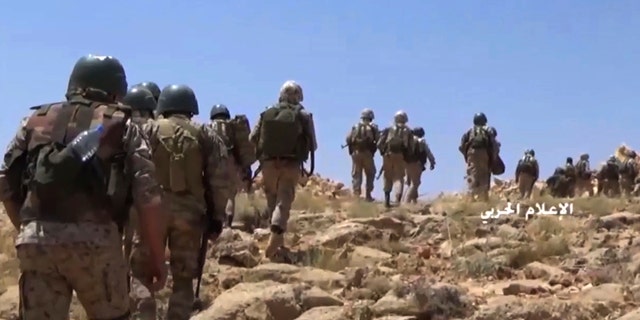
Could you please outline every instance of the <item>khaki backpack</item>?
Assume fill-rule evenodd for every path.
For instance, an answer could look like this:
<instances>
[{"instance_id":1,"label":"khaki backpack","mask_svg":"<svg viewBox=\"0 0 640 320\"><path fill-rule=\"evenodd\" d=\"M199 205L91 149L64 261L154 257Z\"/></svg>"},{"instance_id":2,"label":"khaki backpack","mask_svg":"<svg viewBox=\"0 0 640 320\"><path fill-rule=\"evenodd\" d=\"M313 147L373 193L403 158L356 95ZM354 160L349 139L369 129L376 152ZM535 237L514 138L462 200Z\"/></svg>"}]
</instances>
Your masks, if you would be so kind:
<instances>
[{"instance_id":1,"label":"khaki backpack","mask_svg":"<svg viewBox=\"0 0 640 320\"><path fill-rule=\"evenodd\" d=\"M233 143L234 145L233 154L236 160L241 167L250 167L256 160L256 152L255 147L249 139L251 128L248 120L245 115L237 115L230 121L233 132Z\"/></svg>"},{"instance_id":2,"label":"khaki backpack","mask_svg":"<svg viewBox=\"0 0 640 320\"><path fill-rule=\"evenodd\" d=\"M261 120L262 122L258 150L262 158L287 158L294 159L298 161L306 161L309 157L311 141L311 137L306 136L304 130L304 121L302 113L302 107L299 105L294 105L286 103L280 103L270 107L261 114Z\"/></svg>"},{"instance_id":3,"label":"khaki backpack","mask_svg":"<svg viewBox=\"0 0 640 320\"><path fill-rule=\"evenodd\" d=\"M196 126L190 120L174 117L156 120L158 130L154 137L150 137L154 142L152 159L156 167L157 180L163 189L179 195L191 195L198 200L204 202L203 168L204 164L204 158L202 146L202 128Z\"/></svg>"},{"instance_id":4,"label":"khaki backpack","mask_svg":"<svg viewBox=\"0 0 640 320\"><path fill-rule=\"evenodd\" d=\"M350 136L350 140L352 147L356 150L362 151L369 150L375 150L376 145L375 136L375 126L371 123L367 123L361 122L352 127Z\"/></svg>"},{"instance_id":5,"label":"khaki backpack","mask_svg":"<svg viewBox=\"0 0 640 320\"><path fill-rule=\"evenodd\" d=\"M386 151L392 153L401 153L407 155L412 152L411 148L413 144L412 142L413 136L409 128L404 126L393 125L388 131L385 142L386 146Z\"/></svg>"},{"instance_id":6,"label":"khaki backpack","mask_svg":"<svg viewBox=\"0 0 640 320\"><path fill-rule=\"evenodd\" d=\"M491 142L490 133L487 126L474 126L471 131L469 138L469 146L474 149L487 148L491 147Z\"/></svg>"}]
</instances>

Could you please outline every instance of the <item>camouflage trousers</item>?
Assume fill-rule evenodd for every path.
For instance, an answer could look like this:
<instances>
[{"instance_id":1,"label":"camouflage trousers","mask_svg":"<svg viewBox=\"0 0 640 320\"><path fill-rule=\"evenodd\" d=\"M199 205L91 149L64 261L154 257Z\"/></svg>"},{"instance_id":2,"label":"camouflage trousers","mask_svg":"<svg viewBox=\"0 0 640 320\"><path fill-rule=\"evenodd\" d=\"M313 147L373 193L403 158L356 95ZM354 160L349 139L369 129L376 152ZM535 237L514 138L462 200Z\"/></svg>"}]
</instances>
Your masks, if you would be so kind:
<instances>
[{"instance_id":1,"label":"camouflage trousers","mask_svg":"<svg viewBox=\"0 0 640 320\"><path fill-rule=\"evenodd\" d=\"M533 187L536 181L535 176L532 175L528 173L520 173L518 177L518 188L520 196L521 199L530 198L532 194Z\"/></svg>"},{"instance_id":2,"label":"camouflage trousers","mask_svg":"<svg viewBox=\"0 0 640 320\"><path fill-rule=\"evenodd\" d=\"M467 184L472 196L477 196L482 199L487 200L490 186L491 175L490 158L486 149L476 149L470 148L467 153Z\"/></svg>"},{"instance_id":3,"label":"camouflage trousers","mask_svg":"<svg viewBox=\"0 0 640 320\"><path fill-rule=\"evenodd\" d=\"M590 197L594 195L594 187L592 183L591 179L576 178L575 190L575 194L577 197L581 197L586 191Z\"/></svg>"},{"instance_id":4,"label":"camouflage trousers","mask_svg":"<svg viewBox=\"0 0 640 320\"><path fill-rule=\"evenodd\" d=\"M383 175L384 181L383 190L386 194L390 192L394 189L394 184L398 184L399 186L396 192L395 197L397 202L400 202L403 193L404 185L404 179L406 167L406 163L402 154L390 154L392 153L383 155Z\"/></svg>"},{"instance_id":5,"label":"camouflage trousers","mask_svg":"<svg viewBox=\"0 0 640 320\"><path fill-rule=\"evenodd\" d=\"M261 162L262 167L263 187L267 200L267 209L271 216L271 226L279 228L282 232L286 232L292 204L295 199L296 186L301 176L301 165L298 161L276 160L267 160Z\"/></svg>"},{"instance_id":6,"label":"camouflage trousers","mask_svg":"<svg viewBox=\"0 0 640 320\"><path fill-rule=\"evenodd\" d=\"M359 196L361 195L361 191L363 172L366 180L365 184L366 192L371 193L374 188L374 182L376 171L374 156L370 151L356 151L351 154L352 160L352 169L351 173L352 179L352 188L354 195Z\"/></svg>"},{"instance_id":7,"label":"camouflage trousers","mask_svg":"<svg viewBox=\"0 0 640 320\"><path fill-rule=\"evenodd\" d=\"M165 232L165 240L170 252L169 262L172 279L172 290L169 300L166 319L184 320L189 319L194 303L194 294L193 281L198 275L198 257L201 239L204 229L204 206L200 203L191 198L178 196L169 193L165 195L163 202L169 206L169 215ZM148 251L141 243L139 235L135 234L131 259L131 268L133 279L131 287L133 300L136 306L133 315L133 319L157 319L157 307L154 293L147 289L149 283L149 277L147 273L146 264L149 259Z\"/></svg>"},{"instance_id":8,"label":"camouflage trousers","mask_svg":"<svg viewBox=\"0 0 640 320\"><path fill-rule=\"evenodd\" d=\"M236 201L236 197L241 188L240 180L240 172L238 166L235 161L234 157L229 157L228 165L228 169L230 173L230 187L229 198L225 207L225 211L227 218L227 225L230 227L235 215Z\"/></svg>"},{"instance_id":9,"label":"camouflage trousers","mask_svg":"<svg viewBox=\"0 0 640 320\"><path fill-rule=\"evenodd\" d=\"M57 320L65 320L69 318L69 312L73 290L82 305L89 319L129 319L129 300L127 292L126 273L126 266L119 243L106 247L92 245L81 243L69 243L56 245L21 244L17 248L17 255L20 262L21 277L19 282L20 294L20 312L22 320L38 320L42 319Z\"/></svg>"},{"instance_id":10,"label":"camouflage trousers","mask_svg":"<svg viewBox=\"0 0 640 320\"><path fill-rule=\"evenodd\" d=\"M620 184L618 180L608 179L606 179L602 181L597 182L599 183L598 188L600 192L598 193L601 193L608 197L616 197L620 196Z\"/></svg>"},{"instance_id":11,"label":"camouflage trousers","mask_svg":"<svg viewBox=\"0 0 640 320\"><path fill-rule=\"evenodd\" d=\"M621 193L625 196L629 196L631 195L634 188L634 177L632 177L621 175L620 181L620 185Z\"/></svg>"},{"instance_id":12,"label":"camouflage trousers","mask_svg":"<svg viewBox=\"0 0 640 320\"><path fill-rule=\"evenodd\" d=\"M409 188L407 192L406 201L409 202L417 202L419 195L419 188L421 184L421 178L423 171L423 164L419 161L413 161L415 162L410 162L406 164L406 177Z\"/></svg>"}]
</instances>

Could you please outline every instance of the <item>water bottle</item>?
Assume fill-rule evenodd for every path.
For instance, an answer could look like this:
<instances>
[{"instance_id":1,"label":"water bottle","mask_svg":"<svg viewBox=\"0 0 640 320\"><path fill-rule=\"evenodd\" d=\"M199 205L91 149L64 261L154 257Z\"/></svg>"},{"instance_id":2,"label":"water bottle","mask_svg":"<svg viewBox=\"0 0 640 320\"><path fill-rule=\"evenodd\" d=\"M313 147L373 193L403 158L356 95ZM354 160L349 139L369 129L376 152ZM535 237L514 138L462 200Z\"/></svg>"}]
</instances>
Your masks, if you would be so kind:
<instances>
[{"instance_id":1,"label":"water bottle","mask_svg":"<svg viewBox=\"0 0 640 320\"><path fill-rule=\"evenodd\" d=\"M102 124L96 127L96 128L84 131L77 135L74 140L71 141L68 146L74 155L78 158L83 162L85 162L94 156L99 146L100 140L101 135L104 130Z\"/></svg>"}]
</instances>

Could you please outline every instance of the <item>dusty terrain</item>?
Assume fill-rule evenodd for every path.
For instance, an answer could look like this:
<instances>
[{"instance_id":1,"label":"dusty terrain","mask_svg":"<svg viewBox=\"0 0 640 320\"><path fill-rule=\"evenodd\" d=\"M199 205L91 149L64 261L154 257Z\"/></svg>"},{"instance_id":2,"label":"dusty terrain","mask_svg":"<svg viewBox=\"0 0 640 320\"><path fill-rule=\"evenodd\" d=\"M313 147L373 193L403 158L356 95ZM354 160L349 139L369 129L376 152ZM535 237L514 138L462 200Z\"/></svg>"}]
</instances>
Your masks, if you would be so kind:
<instances>
[{"instance_id":1,"label":"dusty terrain","mask_svg":"<svg viewBox=\"0 0 640 320\"><path fill-rule=\"evenodd\" d=\"M464 202L459 195L443 195L428 203L385 210L380 204L354 200L343 185L313 176L299 192L294 207L287 238L291 251L273 262L263 260L260 253L268 240L268 230L255 227L256 215L265 205L260 194L239 196L238 229L226 230L210 252L204 276L203 300L206 308L193 319L243 320L452 319L495 320L640 319L640 225L640 203L636 200L585 198L564 201L538 195L532 201L521 202L522 210L537 202L552 205L562 202L573 202L575 212L560 219L558 215L538 216L525 220L524 215L507 215L486 224L481 223L480 213L493 207L503 208L513 192L512 182L495 181L495 194L489 204ZM17 266L12 241L15 234L4 216L0 222L1 242L0 319L14 319L17 306ZM72 311L72 319L85 319L81 309L76 303ZM161 294L166 299L167 290Z\"/></svg>"}]
</instances>

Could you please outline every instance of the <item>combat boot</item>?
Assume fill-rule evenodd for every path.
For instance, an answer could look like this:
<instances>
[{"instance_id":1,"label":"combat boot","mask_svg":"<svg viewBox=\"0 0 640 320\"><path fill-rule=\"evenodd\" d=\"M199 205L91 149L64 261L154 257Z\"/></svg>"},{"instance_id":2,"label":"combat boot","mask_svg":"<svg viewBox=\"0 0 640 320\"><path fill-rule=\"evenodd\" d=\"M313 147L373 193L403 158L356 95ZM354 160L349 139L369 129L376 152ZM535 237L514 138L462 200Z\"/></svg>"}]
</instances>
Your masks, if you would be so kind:
<instances>
[{"instance_id":1,"label":"combat boot","mask_svg":"<svg viewBox=\"0 0 640 320\"><path fill-rule=\"evenodd\" d=\"M390 208L391 207L390 200L390 192L386 192L384 193L385 201L385 206L386 208Z\"/></svg>"},{"instance_id":2,"label":"combat boot","mask_svg":"<svg viewBox=\"0 0 640 320\"><path fill-rule=\"evenodd\" d=\"M395 195L395 202L399 205L401 203L402 195L403 194L399 193Z\"/></svg>"},{"instance_id":3,"label":"combat boot","mask_svg":"<svg viewBox=\"0 0 640 320\"><path fill-rule=\"evenodd\" d=\"M366 193L365 200L368 202L373 202L374 200L374 198L372 196L370 191L367 191Z\"/></svg>"},{"instance_id":4,"label":"combat boot","mask_svg":"<svg viewBox=\"0 0 640 320\"><path fill-rule=\"evenodd\" d=\"M284 235L281 233L276 233L272 232L270 235L269 241L267 246L265 250L265 257L267 258L271 258L279 251L277 250L284 246Z\"/></svg>"}]
</instances>

